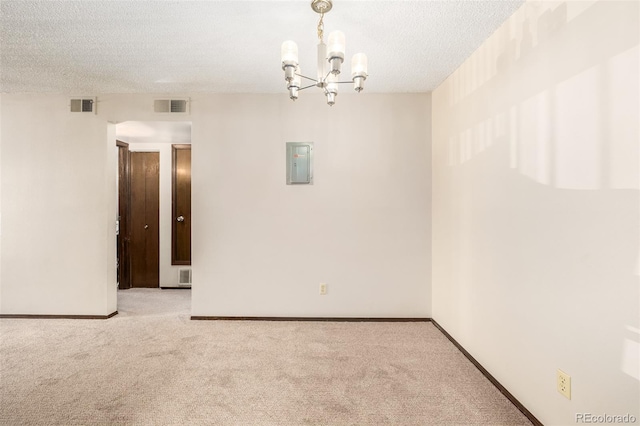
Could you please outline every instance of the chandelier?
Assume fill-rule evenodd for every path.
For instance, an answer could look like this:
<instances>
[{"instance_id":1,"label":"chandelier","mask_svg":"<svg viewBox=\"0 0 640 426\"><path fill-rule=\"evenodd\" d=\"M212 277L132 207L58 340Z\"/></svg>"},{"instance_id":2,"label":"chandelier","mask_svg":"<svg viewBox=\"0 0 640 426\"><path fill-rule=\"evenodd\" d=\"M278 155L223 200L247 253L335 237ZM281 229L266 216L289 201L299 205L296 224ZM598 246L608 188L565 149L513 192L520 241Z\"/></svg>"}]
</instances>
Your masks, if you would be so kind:
<instances>
[{"instance_id":1,"label":"chandelier","mask_svg":"<svg viewBox=\"0 0 640 426\"><path fill-rule=\"evenodd\" d=\"M298 97L298 92L314 86L323 90L326 96L328 105L333 106L338 92L338 84L347 83L354 83L354 89L358 92L362 91L367 77L367 56L363 53L359 53L353 56L351 64L351 81L338 81L345 55L345 34L340 31L334 31L329 34L328 44L324 44L323 35L324 26L323 22L324 14L330 11L332 7L332 0L311 0L311 7L320 17L317 28L318 41L317 52L317 78L311 78L303 75L298 62L298 48L296 43L290 40L283 43L281 48L282 68L284 72L290 97L294 102ZM302 87L302 79L311 80L312 84Z\"/></svg>"}]
</instances>

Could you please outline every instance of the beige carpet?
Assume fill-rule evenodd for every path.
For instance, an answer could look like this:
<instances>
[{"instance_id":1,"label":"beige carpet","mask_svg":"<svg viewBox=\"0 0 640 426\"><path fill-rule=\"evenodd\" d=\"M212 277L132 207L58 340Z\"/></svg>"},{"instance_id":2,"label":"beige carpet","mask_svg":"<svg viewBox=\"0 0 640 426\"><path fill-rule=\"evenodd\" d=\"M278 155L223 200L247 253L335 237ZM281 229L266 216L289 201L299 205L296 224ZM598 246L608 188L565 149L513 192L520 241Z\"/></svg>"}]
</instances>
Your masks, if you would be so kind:
<instances>
[{"instance_id":1,"label":"beige carpet","mask_svg":"<svg viewBox=\"0 0 640 426\"><path fill-rule=\"evenodd\" d=\"M134 290L119 291L119 315L108 320L64 320L0 319L0 425L407 425L530 425L529 421L430 323L370 323L195 321L189 319L190 290Z\"/></svg>"}]
</instances>

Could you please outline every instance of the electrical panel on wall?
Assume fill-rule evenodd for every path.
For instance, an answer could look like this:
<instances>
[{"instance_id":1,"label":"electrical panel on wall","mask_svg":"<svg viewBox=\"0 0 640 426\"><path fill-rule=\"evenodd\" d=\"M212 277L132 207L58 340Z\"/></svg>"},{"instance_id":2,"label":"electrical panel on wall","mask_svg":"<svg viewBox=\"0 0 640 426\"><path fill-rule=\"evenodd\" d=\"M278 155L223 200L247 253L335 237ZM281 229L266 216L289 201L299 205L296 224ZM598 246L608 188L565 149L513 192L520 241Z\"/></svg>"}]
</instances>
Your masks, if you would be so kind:
<instances>
[{"instance_id":1,"label":"electrical panel on wall","mask_svg":"<svg viewBox=\"0 0 640 426\"><path fill-rule=\"evenodd\" d=\"M313 184L313 142L286 142L286 165L287 169L286 171L287 185L308 184Z\"/></svg>"}]
</instances>

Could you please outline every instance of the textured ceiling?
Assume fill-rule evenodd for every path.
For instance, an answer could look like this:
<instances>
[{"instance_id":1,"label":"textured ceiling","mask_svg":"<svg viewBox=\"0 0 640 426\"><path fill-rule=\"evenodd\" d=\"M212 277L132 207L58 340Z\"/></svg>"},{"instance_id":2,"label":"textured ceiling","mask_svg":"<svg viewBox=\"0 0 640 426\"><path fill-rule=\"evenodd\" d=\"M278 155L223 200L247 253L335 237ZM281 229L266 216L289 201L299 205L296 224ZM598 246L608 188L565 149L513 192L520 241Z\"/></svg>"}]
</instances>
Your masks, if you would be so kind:
<instances>
[{"instance_id":1,"label":"textured ceiling","mask_svg":"<svg viewBox=\"0 0 640 426\"><path fill-rule=\"evenodd\" d=\"M0 0L0 92L46 92L94 95L105 93L170 93L207 92L276 93L286 91L280 63L280 44L289 39L298 42L301 68L311 75L316 65L316 28L318 15L312 11L309 0L281 1L244 1L222 0L193 1L145 0L110 1ZM348 71L353 53L366 52L369 64L369 78L364 89L368 92L430 92L451 73L522 4L524 0L470 0L364 1L334 0L333 10L325 15L325 34L340 28L346 36Z\"/></svg>"}]
</instances>

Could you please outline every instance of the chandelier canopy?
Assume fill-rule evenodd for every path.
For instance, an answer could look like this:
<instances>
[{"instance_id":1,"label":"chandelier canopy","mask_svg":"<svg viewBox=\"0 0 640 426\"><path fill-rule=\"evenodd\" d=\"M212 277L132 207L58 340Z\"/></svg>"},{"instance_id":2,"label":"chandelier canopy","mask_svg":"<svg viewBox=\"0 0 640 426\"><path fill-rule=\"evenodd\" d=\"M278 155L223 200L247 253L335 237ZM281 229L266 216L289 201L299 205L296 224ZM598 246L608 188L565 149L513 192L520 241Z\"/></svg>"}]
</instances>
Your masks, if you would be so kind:
<instances>
[{"instance_id":1,"label":"chandelier canopy","mask_svg":"<svg viewBox=\"0 0 640 426\"><path fill-rule=\"evenodd\" d=\"M283 43L281 48L282 68L284 72L290 98L295 101L298 97L298 92L314 86L323 90L326 96L328 105L333 106L338 92L338 84L347 83L354 83L354 89L358 92L362 91L367 77L367 56L363 53L357 53L352 57L351 66L351 81L338 81L345 55L345 34L340 31L334 31L329 34L327 45L323 39L324 25L323 21L324 15L332 9L332 0L311 0L311 7L320 17L317 28L318 41L317 52L317 77L313 78L303 75L298 62L298 48L296 43L290 40ZM302 79L311 80L312 84L302 87Z\"/></svg>"}]
</instances>

